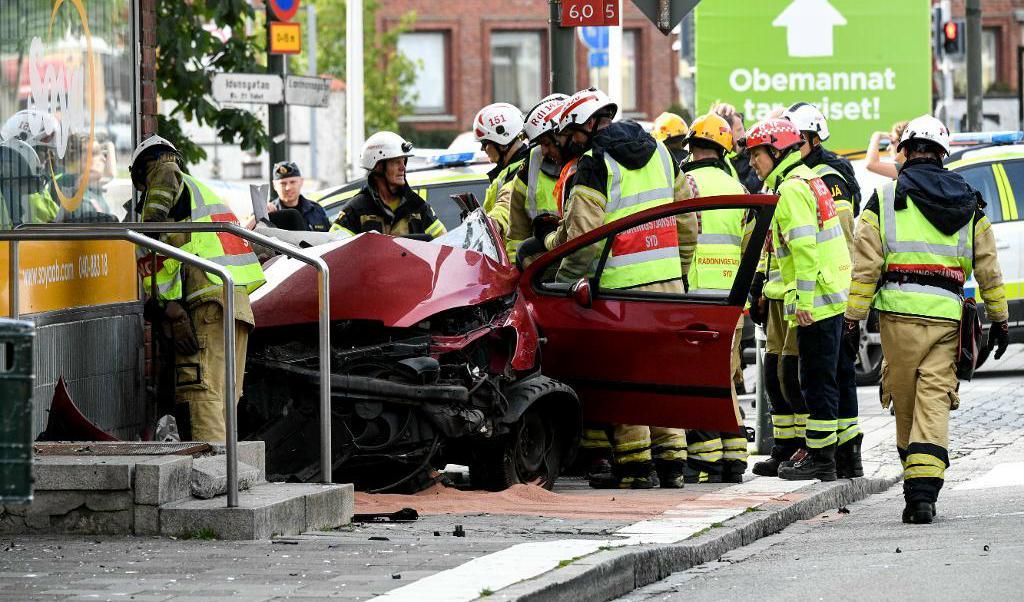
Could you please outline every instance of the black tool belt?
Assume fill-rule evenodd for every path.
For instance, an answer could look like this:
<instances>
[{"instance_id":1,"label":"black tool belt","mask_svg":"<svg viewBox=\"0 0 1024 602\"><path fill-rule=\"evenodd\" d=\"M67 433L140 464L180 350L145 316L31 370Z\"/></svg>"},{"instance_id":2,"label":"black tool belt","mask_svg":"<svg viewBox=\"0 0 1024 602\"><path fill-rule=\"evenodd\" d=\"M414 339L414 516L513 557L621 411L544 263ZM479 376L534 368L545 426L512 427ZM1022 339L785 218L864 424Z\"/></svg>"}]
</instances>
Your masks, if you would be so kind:
<instances>
[{"instance_id":1,"label":"black tool belt","mask_svg":"<svg viewBox=\"0 0 1024 602\"><path fill-rule=\"evenodd\" d=\"M883 283L911 284L915 284L940 288L949 291L962 297L964 296L963 284L950 278L938 275L900 272L885 272L882 278Z\"/></svg>"}]
</instances>

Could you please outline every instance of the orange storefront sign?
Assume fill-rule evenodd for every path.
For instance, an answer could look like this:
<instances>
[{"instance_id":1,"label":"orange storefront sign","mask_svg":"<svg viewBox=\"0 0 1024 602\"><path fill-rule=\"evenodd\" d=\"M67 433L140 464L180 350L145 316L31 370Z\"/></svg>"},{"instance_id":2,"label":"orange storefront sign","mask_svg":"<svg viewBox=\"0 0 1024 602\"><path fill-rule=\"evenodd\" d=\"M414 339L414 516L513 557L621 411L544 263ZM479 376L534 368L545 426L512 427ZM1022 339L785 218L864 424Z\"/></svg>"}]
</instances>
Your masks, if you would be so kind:
<instances>
[{"instance_id":1,"label":"orange storefront sign","mask_svg":"<svg viewBox=\"0 0 1024 602\"><path fill-rule=\"evenodd\" d=\"M75 307L134 301L138 299L138 287L133 244L117 241L37 241L19 243L19 313L25 315ZM9 244L0 241L0 317L10 314L9 291Z\"/></svg>"}]
</instances>

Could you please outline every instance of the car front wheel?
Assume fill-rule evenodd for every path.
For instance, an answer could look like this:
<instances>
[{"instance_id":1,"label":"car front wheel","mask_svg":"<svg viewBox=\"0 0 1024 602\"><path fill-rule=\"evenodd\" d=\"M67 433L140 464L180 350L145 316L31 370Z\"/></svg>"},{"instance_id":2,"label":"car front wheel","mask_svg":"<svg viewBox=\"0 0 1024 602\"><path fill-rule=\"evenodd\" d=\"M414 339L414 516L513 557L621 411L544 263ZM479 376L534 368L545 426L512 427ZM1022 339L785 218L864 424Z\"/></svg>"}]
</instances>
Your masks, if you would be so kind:
<instances>
[{"instance_id":1,"label":"car front wheel","mask_svg":"<svg viewBox=\"0 0 1024 602\"><path fill-rule=\"evenodd\" d=\"M868 319L861 324L861 333L859 349L855 364L856 374L856 382L858 386L873 386L879 383L881 375L881 369L883 358L879 325L878 312L872 311Z\"/></svg>"}]
</instances>

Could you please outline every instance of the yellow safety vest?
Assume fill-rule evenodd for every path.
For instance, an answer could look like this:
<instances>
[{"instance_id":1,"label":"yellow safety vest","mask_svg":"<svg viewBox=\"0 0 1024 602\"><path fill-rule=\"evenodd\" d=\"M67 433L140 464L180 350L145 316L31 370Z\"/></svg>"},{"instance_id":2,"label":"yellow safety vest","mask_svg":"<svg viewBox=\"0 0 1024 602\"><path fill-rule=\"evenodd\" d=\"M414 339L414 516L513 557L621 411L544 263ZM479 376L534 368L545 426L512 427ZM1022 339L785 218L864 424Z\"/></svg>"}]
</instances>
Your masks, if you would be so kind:
<instances>
[{"instance_id":1,"label":"yellow safety vest","mask_svg":"<svg viewBox=\"0 0 1024 602\"><path fill-rule=\"evenodd\" d=\"M740 264L745 213L745 209L716 209L701 212L699 216L700 228L693 263L688 276L691 294L709 294L720 295L722 291L730 291ZM735 179L718 167L708 166L692 170L687 174L695 180L700 197L745 194L745 188Z\"/></svg>"}]
</instances>

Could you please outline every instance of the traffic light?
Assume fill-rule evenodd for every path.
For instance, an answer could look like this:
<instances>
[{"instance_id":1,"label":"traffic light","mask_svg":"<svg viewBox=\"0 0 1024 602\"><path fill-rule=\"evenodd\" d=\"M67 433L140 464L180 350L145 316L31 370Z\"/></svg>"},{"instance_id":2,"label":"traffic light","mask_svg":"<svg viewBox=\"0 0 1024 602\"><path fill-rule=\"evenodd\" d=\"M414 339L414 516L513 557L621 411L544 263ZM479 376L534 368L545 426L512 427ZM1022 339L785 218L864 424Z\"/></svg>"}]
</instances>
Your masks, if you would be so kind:
<instances>
[{"instance_id":1,"label":"traffic light","mask_svg":"<svg viewBox=\"0 0 1024 602\"><path fill-rule=\"evenodd\" d=\"M964 54L964 31L963 22L953 20L944 22L942 29L942 39L944 54L948 56L958 56Z\"/></svg>"}]
</instances>

